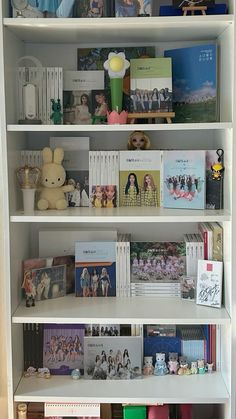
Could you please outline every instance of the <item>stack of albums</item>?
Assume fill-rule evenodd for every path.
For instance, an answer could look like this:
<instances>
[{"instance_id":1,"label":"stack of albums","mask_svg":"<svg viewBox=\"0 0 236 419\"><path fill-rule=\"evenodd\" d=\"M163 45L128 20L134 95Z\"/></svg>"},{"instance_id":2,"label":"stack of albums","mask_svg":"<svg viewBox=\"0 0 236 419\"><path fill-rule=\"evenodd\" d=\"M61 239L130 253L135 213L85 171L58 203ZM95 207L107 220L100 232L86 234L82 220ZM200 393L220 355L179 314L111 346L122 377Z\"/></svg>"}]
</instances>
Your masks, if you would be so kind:
<instances>
[{"instance_id":1,"label":"stack of albums","mask_svg":"<svg viewBox=\"0 0 236 419\"><path fill-rule=\"evenodd\" d=\"M119 206L119 151L89 151L89 184L90 206L94 208L114 208Z\"/></svg>"}]
</instances>

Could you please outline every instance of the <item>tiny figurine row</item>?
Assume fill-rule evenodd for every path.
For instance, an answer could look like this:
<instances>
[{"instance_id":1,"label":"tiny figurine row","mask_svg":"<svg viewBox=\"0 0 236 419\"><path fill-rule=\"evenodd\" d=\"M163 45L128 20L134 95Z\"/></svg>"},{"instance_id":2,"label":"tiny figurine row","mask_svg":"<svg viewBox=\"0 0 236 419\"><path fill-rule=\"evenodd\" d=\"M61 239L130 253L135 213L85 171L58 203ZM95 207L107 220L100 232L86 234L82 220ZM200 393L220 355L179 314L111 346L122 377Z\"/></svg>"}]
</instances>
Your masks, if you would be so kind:
<instances>
[{"instance_id":1,"label":"tiny figurine row","mask_svg":"<svg viewBox=\"0 0 236 419\"><path fill-rule=\"evenodd\" d=\"M59 18L86 18L117 17L150 17L159 12L156 10L154 0L56 0L52 1L46 0L11 0L12 10L12 16L20 18L24 17L33 18L50 18L54 17ZM215 4L215 0L170 0L169 6L160 6L159 13L160 16L171 15L187 14L188 12L200 14L212 14L227 13L227 9L226 4Z\"/></svg>"},{"instance_id":2,"label":"tiny figurine row","mask_svg":"<svg viewBox=\"0 0 236 419\"><path fill-rule=\"evenodd\" d=\"M178 357L178 353L170 352L169 355L169 360L166 364L165 353L156 353L156 360L154 368L153 365L153 356L145 356L144 358L143 375L150 375L161 376L169 374L171 375L173 374L183 376L181 375L201 374L205 374L206 372L211 373L213 372L213 363L205 363L204 359L199 359L196 361L191 361L191 366L187 361L187 356L182 356Z\"/></svg>"}]
</instances>

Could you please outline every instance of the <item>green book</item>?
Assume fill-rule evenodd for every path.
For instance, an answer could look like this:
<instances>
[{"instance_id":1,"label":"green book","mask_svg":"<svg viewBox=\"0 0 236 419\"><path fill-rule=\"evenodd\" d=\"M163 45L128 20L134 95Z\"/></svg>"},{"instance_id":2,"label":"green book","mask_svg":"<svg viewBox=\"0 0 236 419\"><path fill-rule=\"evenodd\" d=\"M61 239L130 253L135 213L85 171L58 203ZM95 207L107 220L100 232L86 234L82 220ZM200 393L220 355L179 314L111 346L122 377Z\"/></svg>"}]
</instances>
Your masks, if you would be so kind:
<instances>
[{"instance_id":1,"label":"green book","mask_svg":"<svg viewBox=\"0 0 236 419\"><path fill-rule=\"evenodd\" d=\"M124 413L123 415L124 419L146 419L146 406L124 406Z\"/></svg>"}]
</instances>

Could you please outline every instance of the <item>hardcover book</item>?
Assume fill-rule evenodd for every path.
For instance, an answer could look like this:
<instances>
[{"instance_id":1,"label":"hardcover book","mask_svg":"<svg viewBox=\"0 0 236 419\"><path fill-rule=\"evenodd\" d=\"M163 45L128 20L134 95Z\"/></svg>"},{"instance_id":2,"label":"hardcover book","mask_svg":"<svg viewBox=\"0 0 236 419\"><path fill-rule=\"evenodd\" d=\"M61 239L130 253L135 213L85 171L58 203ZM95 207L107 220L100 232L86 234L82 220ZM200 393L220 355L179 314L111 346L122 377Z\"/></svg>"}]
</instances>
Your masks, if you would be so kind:
<instances>
[{"instance_id":1,"label":"hardcover book","mask_svg":"<svg viewBox=\"0 0 236 419\"><path fill-rule=\"evenodd\" d=\"M139 112L143 113L154 112L167 112L172 111L172 77L171 58L147 58L143 59L130 59L130 70L131 86L130 90L131 106L131 112Z\"/></svg>"},{"instance_id":2,"label":"hardcover book","mask_svg":"<svg viewBox=\"0 0 236 419\"><path fill-rule=\"evenodd\" d=\"M163 206L167 208L203 209L205 208L205 151L163 151Z\"/></svg>"},{"instance_id":3,"label":"hardcover book","mask_svg":"<svg viewBox=\"0 0 236 419\"><path fill-rule=\"evenodd\" d=\"M129 0L128 2L125 0L115 0L115 11L116 17L128 17L147 16L151 16L152 14L152 0Z\"/></svg>"},{"instance_id":4,"label":"hardcover book","mask_svg":"<svg viewBox=\"0 0 236 419\"><path fill-rule=\"evenodd\" d=\"M63 104L64 124L92 124L91 103L91 91L95 89L104 89L104 71L64 71L63 98Z\"/></svg>"},{"instance_id":5,"label":"hardcover book","mask_svg":"<svg viewBox=\"0 0 236 419\"><path fill-rule=\"evenodd\" d=\"M77 52L78 60L77 69L81 71L90 71L103 70L103 64L108 58L109 52L124 52L127 60L138 58L150 58L155 57L155 47L149 46L143 46L137 47L124 47L102 48L78 48ZM123 81L123 109L130 111L130 69L127 69ZM107 72L105 72L105 90L109 90L110 86L110 80ZM93 89L101 89L98 86Z\"/></svg>"},{"instance_id":6,"label":"hardcover book","mask_svg":"<svg viewBox=\"0 0 236 419\"><path fill-rule=\"evenodd\" d=\"M62 324L46 324L44 327L43 352L43 366L49 368L51 374L58 375L70 375L73 369L78 369L83 370L84 364L84 329L83 325L73 324L66 325Z\"/></svg>"},{"instance_id":7,"label":"hardcover book","mask_svg":"<svg viewBox=\"0 0 236 419\"><path fill-rule=\"evenodd\" d=\"M196 299L196 303L202 305L219 308L221 307L222 293L223 264L223 262L218 261L200 260L198 262L198 273L197 282Z\"/></svg>"},{"instance_id":8,"label":"hardcover book","mask_svg":"<svg viewBox=\"0 0 236 419\"><path fill-rule=\"evenodd\" d=\"M173 109L175 113L175 122L183 123L206 122L213 122L217 121L217 62L216 58L217 52L217 47L212 43L207 45L202 45L165 51L164 56L172 58L173 86Z\"/></svg>"},{"instance_id":9,"label":"hardcover book","mask_svg":"<svg viewBox=\"0 0 236 419\"><path fill-rule=\"evenodd\" d=\"M219 179L214 179L213 175L212 166L214 164L218 162L219 157L217 153L217 150L206 150L206 208L209 209L223 209L223 191L224 181L223 174L221 175ZM223 161L223 156L222 159Z\"/></svg>"},{"instance_id":10,"label":"hardcover book","mask_svg":"<svg viewBox=\"0 0 236 419\"><path fill-rule=\"evenodd\" d=\"M160 151L149 151L144 150L140 151L120 151L120 178L119 182L120 186L120 206L149 206L160 207L160 182L161 160L161 155Z\"/></svg>"},{"instance_id":11,"label":"hardcover book","mask_svg":"<svg viewBox=\"0 0 236 419\"><path fill-rule=\"evenodd\" d=\"M179 281L185 272L186 251L184 242L130 242L131 266L131 284L133 283L142 284L144 288L151 283L170 282L174 282Z\"/></svg>"},{"instance_id":12,"label":"hardcover book","mask_svg":"<svg viewBox=\"0 0 236 419\"><path fill-rule=\"evenodd\" d=\"M109 379L113 380L122 379L130 379L141 378L142 372L142 341L141 337L84 337L84 370L85 378L90 379L99 379L104 380Z\"/></svg>"},{"instance_id":13,"label":"hardcover book","mask_svg":"<svg viewBox=\"0 0 236 419\"><path fill-rule=\"evenodd\" d=\"M97 297L101 296L104 297L116 296L116 242L75 242L75 259L76 275L75 292L77 297L88 297L92 296Z\"/></svg>"}]
</instances>

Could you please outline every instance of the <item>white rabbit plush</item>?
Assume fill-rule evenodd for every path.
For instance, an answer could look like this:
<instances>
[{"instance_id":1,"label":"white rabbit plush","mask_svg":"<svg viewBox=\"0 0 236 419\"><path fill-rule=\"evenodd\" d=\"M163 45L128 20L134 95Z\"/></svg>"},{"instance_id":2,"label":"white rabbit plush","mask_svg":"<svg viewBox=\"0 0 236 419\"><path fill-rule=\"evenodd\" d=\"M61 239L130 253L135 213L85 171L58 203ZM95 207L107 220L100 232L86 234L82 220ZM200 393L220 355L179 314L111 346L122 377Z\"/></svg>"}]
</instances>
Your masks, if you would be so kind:
<instances>
[{"instance_id":1,"label":"white rabbit plush","mask_svg":"<svg viewBox=\"0 0 236 419\"><path fill-rule=\"evenodd\" d=\"M69 192L74 190L74 187L71 185L67 185L63 186L66 178L66 174L64 169L61 163L62 163L64 156L64 151L60 148L55 148L54 153L49 147L45 147L42 152L43 159L43 163L41 179L41 183L42 187L40 190L40 198L38 202L38 210L55 209L62 210L67 208L67 202L65 198L65 192Z\"/></svg>"}]
</instances>

